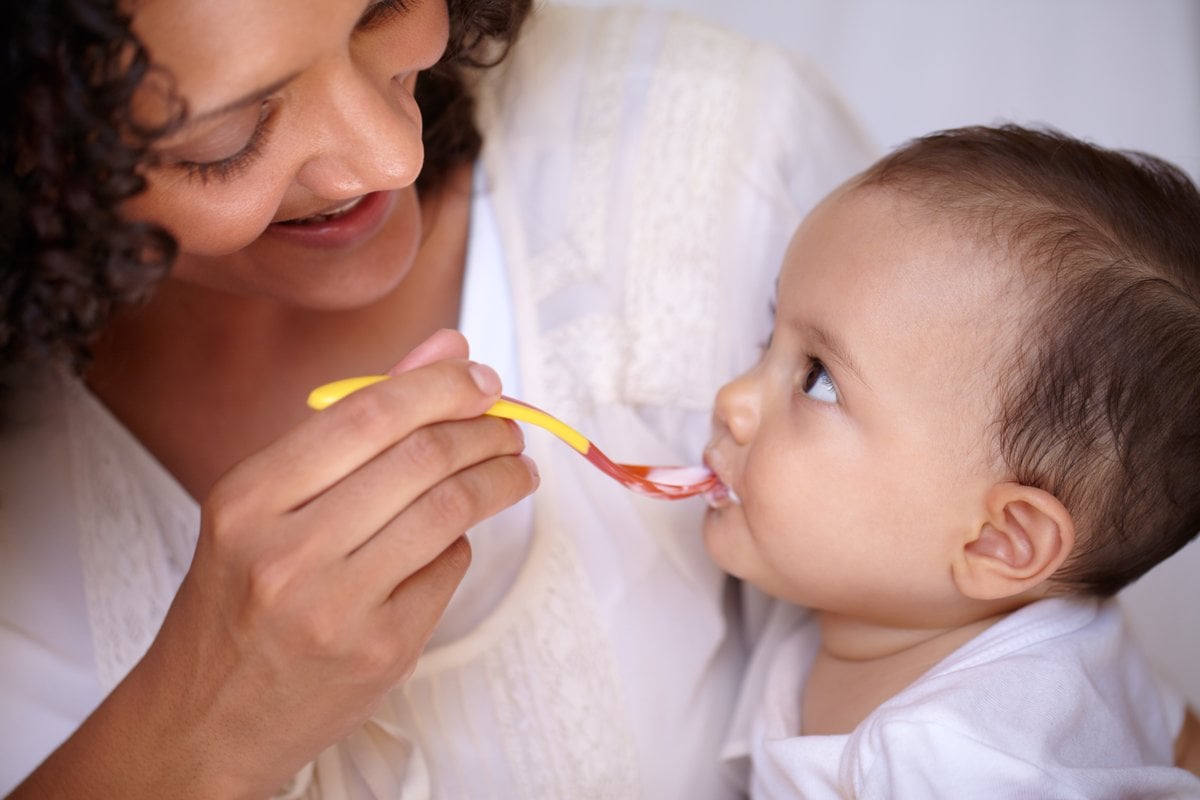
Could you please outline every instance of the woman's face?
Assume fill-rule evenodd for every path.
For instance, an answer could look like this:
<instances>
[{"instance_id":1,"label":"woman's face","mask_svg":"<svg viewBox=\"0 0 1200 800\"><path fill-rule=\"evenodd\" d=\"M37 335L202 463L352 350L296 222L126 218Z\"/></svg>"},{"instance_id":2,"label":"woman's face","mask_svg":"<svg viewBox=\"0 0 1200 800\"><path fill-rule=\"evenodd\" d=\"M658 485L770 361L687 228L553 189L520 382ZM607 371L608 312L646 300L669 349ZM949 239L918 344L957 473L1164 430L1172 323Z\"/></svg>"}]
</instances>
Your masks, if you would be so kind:
<instances>
[{"instance_id":1,"label":"woman's face","mask_svg":"<svg viewBox=\"0 0 1200 800\"><path fill-rule=\"evenodd\" d=\"M413 97L417 73L437 62L447 44L448 22L445 0L139 0L134 6L134 29L155 63L166 68L188 109L187 124L159 143L160 162L147 170L148 190L127 203L127 214L159 223L177 238L181 250L171 278L218 290L312 308L347 308L372 301L396 286L411 265L422 230L413 182L422 165L421 116ZM139 98L139 112L152 114L163 107L151 80Z\"/></svg>"}]
</instances>

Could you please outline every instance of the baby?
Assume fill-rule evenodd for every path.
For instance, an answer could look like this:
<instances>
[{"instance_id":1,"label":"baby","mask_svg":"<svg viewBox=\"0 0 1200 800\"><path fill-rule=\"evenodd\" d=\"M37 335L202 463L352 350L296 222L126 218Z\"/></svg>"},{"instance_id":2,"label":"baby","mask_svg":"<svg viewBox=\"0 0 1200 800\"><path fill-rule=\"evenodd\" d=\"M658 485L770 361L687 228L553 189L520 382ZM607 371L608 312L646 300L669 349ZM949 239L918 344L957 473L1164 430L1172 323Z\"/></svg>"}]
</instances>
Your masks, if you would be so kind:
<instances>
[{"instance_id":1,"label":"baby","mask_svg":"<svg viewBox=\"0 0 1200 800\"><path fill-rule=\"evenodd\" d=\"M755 797L1200 797L1200 780L1171 766L1185 701L1158 681L1125 626L1112 594L1182 547L1200 531L1200 193L1178 169L1151 157L1103 150L1053 132L1006 127L959 129L922 138L887 157L834 192L803 223L792 240L780 275L774 333L758 365L720 390L706 459L730 491L712 500L703 525L706 547L721 567L776 597L814 611L773 618L751 668L730 752L751 757Z\"/></svg>"}]
</instances>

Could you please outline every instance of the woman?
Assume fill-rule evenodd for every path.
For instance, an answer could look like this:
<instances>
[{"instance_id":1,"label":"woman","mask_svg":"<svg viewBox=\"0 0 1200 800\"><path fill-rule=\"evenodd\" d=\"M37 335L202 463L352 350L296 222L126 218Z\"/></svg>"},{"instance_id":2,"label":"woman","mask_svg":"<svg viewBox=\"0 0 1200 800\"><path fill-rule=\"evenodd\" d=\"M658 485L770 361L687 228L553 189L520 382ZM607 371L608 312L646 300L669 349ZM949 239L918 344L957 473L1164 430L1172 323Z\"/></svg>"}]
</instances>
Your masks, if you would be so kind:
<instances>
[{"instance_id":1,"label":"woman","mask_svg":"<svg viewBox=\"0 0 1200 800\"><path fill-rule=\"evenodd\" d=\"M772 274L789 229L811 203L866 159L867 150L829 93L801 63L689 20L639 12L542 10L497 69L466 71L498 60L522 23L526 0L159 0L129 4L131 19L103 0L25 3L9 33L3 190L5 413L0 452L0 725L11 734L0 758L0 791L20 796L219 797L727 797L737 788L717 772L717 751L744 655L732 615L738 604L695 540L700 503L662 504L629 495L561 445L481 414L503 387L577 423L613 454L654 463L687 463L699 457L713 388L750 357L766 329ZM396 376L315 416L303 406L307 390L330 379L391 368Z\"/></svg>"}]
</instances>

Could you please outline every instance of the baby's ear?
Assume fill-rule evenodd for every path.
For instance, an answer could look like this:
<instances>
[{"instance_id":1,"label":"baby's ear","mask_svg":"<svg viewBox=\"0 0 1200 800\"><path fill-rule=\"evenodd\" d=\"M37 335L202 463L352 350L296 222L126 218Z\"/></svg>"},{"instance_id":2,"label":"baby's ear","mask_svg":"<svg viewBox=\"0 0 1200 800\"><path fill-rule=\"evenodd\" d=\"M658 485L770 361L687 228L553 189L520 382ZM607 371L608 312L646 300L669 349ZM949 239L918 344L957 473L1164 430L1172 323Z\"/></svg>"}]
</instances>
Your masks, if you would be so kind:
<instances>
[{"instance_id":1,"label":"baby's ear","mask_svg":"<svg viewBox=\"0 0 1200 800\"><path fill-rule=\"evenodd\" d=\"M987 493L985 515L963 547L953 569L953 577L959 589L965 596L981 600L994 600L1012 597L1036 586L1051 576L1066 559L1074 545L1075 531L1071 514L1055 496L1042 490L1013 482L995 484Z\"/></svg>"}]
</instances>

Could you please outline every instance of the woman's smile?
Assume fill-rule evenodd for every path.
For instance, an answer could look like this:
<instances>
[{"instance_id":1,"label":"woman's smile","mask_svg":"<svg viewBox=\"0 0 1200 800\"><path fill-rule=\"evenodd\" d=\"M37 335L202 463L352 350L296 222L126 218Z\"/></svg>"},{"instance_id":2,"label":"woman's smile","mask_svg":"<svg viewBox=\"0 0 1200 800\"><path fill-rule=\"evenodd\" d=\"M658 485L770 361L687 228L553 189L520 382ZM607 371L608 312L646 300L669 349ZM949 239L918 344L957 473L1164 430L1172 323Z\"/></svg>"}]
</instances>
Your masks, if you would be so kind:
<instances>
[{"instance_id":1,"label":"woman's smile","mask_svg":"<svg viewBox=\"0 0 1200 800\"><path fill-rule=\"evenodd\" d=\"M368 193L307 216L271 223L264 235L283 238L293 243L316 248L345 248L354 247L374 238L396 207L396 196L401 189Z\"/></svg>"},{"instance_id":2,"label":"woman's smile","mask_svg":"<svg viewBox=\"0 0 1200 800\"><path fill-rule=\"evenodd\" d=\"M360 195L326 210L313 213L309 215L282 220L277 224L287 224L296 225L327 221L345 215L362 201L365 195Z\"/></svg>"}]
</instances>

